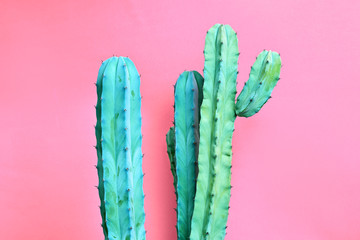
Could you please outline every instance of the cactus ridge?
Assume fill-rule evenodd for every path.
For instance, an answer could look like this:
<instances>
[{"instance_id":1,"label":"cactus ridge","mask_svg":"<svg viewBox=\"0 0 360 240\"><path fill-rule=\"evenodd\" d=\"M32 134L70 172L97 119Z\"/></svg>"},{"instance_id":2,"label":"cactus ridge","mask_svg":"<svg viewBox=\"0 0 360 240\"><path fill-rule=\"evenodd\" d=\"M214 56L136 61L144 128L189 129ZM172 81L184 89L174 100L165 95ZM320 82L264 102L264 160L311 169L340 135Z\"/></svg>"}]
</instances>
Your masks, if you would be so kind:
<instances>
[{"instance_id":1,"label":"cactus ridge","mask_svg":"<svg viewBox=\"0 0 360 240\"><path fill-rule=\"evenodd\" d=\"M141 128L142 124L141 109L140 79L140 76L135 67L134 63L128 58L123 58L125 62L126 66L128 66L129 72L131 78L130 85L130 91L128 91L129 96L130 100L130 112L131 134L131 153L133 176L133 190L134 188L133 195L134 202L133 207L135 224L134 228L135 238L139 240L145 239L145 231L144 227L145 219L144 204L144 200L145 196L143 190L143 176L144 176L141 165L142 167L143 156L141 146L142 148L142 137Z\"/></svg>"},{"instance_id":2,"label":"cactus ridge","mask_svg":"<svg viewBox=\"0 0 360 240\"><path fill-rule=\"evenodd\" d=\"M237 116L245 117L249 117L257 113L267 101L271 96L272 91L279 79L281 65L281 61L279 53L263 50L258 56L254 64L251 68L248 81L245 84L241 92L237 98L236 107L236 112Z\"/></svg>"},{"instance_id":3,"label":"cactus ridge","mask_svg":"<svg viewBox=\"0 0 360 240\"><path fill-rule=\"evenodd\" d=\"M105 214L102 214L106 227L108 239L124 240L129 239L145 239L144 220L145 215L143 205L144 196L142 186L143 177L141 165L142 161L141 144L142 140L141 131L141 115L140 110L141 104L140 87L140 78L134 65L130 59L122 57L113 57L103 63L105 69L103 75L101 83L101 89L98 88L98 96L102 95L100 99L101 105L100 115L101 123L101 167L98 163L98 170L102 167L102 172L104 191L104 195ZM100 136L97 135L98 143Z\"/></svg>"},{"instance_id":4,"label":"cactus ridge","mask_svg":"<svg viewBox=\"0 0 360 240\"><path fill-rule=\"evenodd\" d=\"M200 143L198 160L199 162L199 173L196 188L196 192L194 212L191 226L192 230L190 239L220 239L224 237L227 218L230 195L231 159L232 154L231 143L235 117L235 102L238 52L237 38L235 32L227 25L216 24L207 33L204 52L205 56L203 99L201 110L200 133Z\"/></svg>"},{"instance_id":5,"label":"cactus ridge","mask_svg":"<svg viewBox=\"0 0 360 240\"><path fill-rule=\"evenodd\" d=\"M202 86L202 77L199 73L185 71L185 72L181 74L176 83L175 90L175 111L174 115L175 129L175 137L176 181L177 205L177 225L178 239L189 239L191 226L191 221L193 210L196 182L195 184L197 169L196 171L197 152L199 140L198 126L199 122L199 102L201 105L201 100L199 96L200 91L198 86Z\"/></svg>"},{"instance_id":6,"label":"cactus ridge","mask_svg":"<svg viewBox=\"0 0 360 240\"><path fill-rule=\"evenodd\" d=\"M108 240L108 231L107 226L105 220L106 220L106 216L104 198L104 182L102 181L103 177L102 153L101 140L101 102L102 84L104 71L109 61L109 60L103 62L99 70L99 71L96 84L97 90L97 94L98 98L97 99L96 112L97 122L95 128L95 133L97 141L96 147L98 159L96 169L97 167L97 171L99 178L99 182L97 187L98 189L100 200L100 211L102 219L102 224L101 224L105 238L105 240Z\"/></svg>"}]
</instances>

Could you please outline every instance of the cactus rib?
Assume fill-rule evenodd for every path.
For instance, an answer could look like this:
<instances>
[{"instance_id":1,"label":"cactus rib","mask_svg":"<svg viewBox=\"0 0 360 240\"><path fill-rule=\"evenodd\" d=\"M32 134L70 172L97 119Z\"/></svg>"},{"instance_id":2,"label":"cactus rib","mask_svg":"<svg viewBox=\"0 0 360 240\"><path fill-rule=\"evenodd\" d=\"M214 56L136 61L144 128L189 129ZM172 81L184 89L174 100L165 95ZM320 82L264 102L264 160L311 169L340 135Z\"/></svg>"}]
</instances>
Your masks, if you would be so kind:
<instances>
[{"instance_id":1,"label":"cactus rib","mask_svg":"<svg viewBox=\"0 0 360 240\"><path fill-rule=\"evenodd\" d=\"M99 194L100 200L100 206L99 206L102 219L102 224L101 224L105 238L105 240L108 240L108 231L106 223L106 216L104 198L104 191L103 172L102 157L101 134L102 133L101 126L101 102L102 84L104 71L109 61L108 59L107 61L103 62L103 63L100 68L99 71L96 84L97 88L97 94L98 98L97 99L96 112L97 122L95 127L95 131L97 142L96 148L97 152L98 161L97 162L97 166L96 166L98 174L99 180L98 186L97 186Z\"/></svg>"}]
</instances>

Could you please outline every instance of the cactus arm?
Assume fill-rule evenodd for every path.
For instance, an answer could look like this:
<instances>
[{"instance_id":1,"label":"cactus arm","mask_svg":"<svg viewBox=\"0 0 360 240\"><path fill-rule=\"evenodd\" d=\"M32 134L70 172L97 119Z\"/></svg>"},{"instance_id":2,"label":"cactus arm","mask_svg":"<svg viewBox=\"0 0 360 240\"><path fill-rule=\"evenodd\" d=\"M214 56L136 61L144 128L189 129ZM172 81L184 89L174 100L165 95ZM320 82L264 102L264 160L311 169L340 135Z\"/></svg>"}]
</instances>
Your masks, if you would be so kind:
<instances>
[{"instance_id":1,"label":"cactus arm","mask_svg":"<svg viewBox=\"0 0 360 240\"><path fill-rule=\"evenodd\" d=\"M210 29L206 37L204 54L205 58L203 98L201 109L200 134L199 160L199 173L196 188L196 193L191 235L190 239L194 240L207 239L224 239L225 231L228 213L228 206L230 197L231 151L231 140L234 127L235 113L235 101L238 52L237 38L235 33L230 26L217 24Z\"/></svg>"},{"instance_id":2,"label":"cactus arm","mask_svg":"<svg viewBox=\"0 0 360 240\"><path fill-rule=\"evenodd\" d=\"M257 113L267 101L271 97L271 93L273 89L276 85L279 79L280 72L281 66L281 59L279 54L275 52L265 50L259 54L254 64L251 68L251 70L248 81L245 84L241 92L237 98L236 107L236 115L243 117L249 117Z\"/></svg>"},{"instance_id":3,"label":"cactus arm","mask_svg":"<svg viewBox=\"0 0 360 240\"><path fill-rule=\"evenodd\" d=\"M175 150L175 131L174 127L171 127L166 135L167 151L167 152L170 162L171 171L173 176L173 183L175 191L176 198L177 200L177 191L176 193L177 185L176 167Z\"/></svg>"},{"instance_id":4,"label":"cactus arm","mask_svg":"<svg viewBox=\"0 0 360 240\"><path fill-rule=\"evenodd\" d=\"M96 166L99 179L99 182L97 187L98 189L100 200L100 206L99 206L102 219L102 224L101 224L105 238L105 240L108 240L108 232L106 222L105 223L106 218L104 198L104 192L103 171L102 158L101 135L101 102L102 84L104 71L106 67L109 62L109 60L105 60L107 61L103 62L99 70L96 84L97 90L97 96L98 96L96 108L96 112L97 122L95 128L95 133L97 142L96 147L98 160Z\"/></svg>"},{"instance_id":5,"label":"cactus arm","mask_svg":"<svg viewBox=\"0 0 360 240\"><path fill-rule=\"evenodd\" d=\"M122 58L128 70L129 74L130 84L130 89L126 92L130 95L128 97L130 100L130 112L131 148L131 158L132 162L131 169L133 173L133 189L132 193L133 201L132 209L131 209L134 213L134 221L133 230L135 234L135 239L140 240L145 240L145 230L144 226L145 220L144 203L143 180L144 175L142 169L142 164L143 156L141 147L142 145L142 139L141 128L142 124L141 109L140 79L140 76L133 62L128 58Z\"/></svg>"},{"instance_id":6,"label":"cactus arm","mask_svg":"<svg viewBox=\"0 0 360 240\"><path fill-rule=\"evenodd\" d=\"M193 72L183 72L177 81L175 88L175 111L174 115L175 125L175 150L177 186L177 221L178 239L189 239L191 226L191 219L193 211L193 201L195 194L195 186L196 172L195 168L196 160L196 149L198 145L197 132L196 134L199 117L199 94L198 83Z\"/></svg>"}]
</instances>

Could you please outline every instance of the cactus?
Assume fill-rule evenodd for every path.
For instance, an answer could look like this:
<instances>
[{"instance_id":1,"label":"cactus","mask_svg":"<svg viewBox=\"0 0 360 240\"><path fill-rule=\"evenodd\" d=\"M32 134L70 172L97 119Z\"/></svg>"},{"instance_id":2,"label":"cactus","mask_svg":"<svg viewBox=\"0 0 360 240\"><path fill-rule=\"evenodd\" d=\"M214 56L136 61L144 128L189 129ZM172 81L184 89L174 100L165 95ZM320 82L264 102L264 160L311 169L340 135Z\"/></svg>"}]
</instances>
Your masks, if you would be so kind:
<instances>
[{"instance_id":1,"label":"cactus","mask_svg":"<svg viewBox=\"0 0 360 240\"><path fill-rule=\"evenodd\" d=\"M97 123L95 127L97 142L96 146L98 158L97 168L99 179L100 210L102 218L102 224L105 240L145 240L144 219L145 221L144 204L142 160L142 155L141 114L140 77L133 63L129 58L121 57L112 57L105 61L100 68L96 85L98 98L96 109Z\"/></svg>"},{"instance_id":2,"label":"cactus","mask_svg":"<svg viewBox=\"0 0 360 240\"><path fill-rule=\"evenodd\" d=\"M181 75L176 85L175 94L175 134L174 127L170 129L167 135L168 154L170 159L177 197L178 223L178 239L205 240L211 240L224 239L226 232L231 184L232 137L234 129L234 123L236 116L249 117L257 113L270 97L272 91L279 79L281 64L280 56L276 52L264 51L260 53L251 69L249 79L235 102L238 55L239 56L237 35L229 25L216 24L207 33L204 52L205 57L204 78L203 86L199 91L199 97L202 89L203 98L200 111L201 118L199 127L200 139L198 153L184 147L184 130L178 130L186 128L181 125L192 116L183 109L189 107L193 99L193 95L179 94L183 92L184 84ZM182 168L178 160L184 156L190 156L192 160L198 156L198 170L193 213L191 219L191 226L181 230L183 213L181 209L185 207L182 200L181 191L191 191L195 188L188 182L181 182L188 176L194 176L194 168ZM187 135L186 139L194 139L197 135ZM188 224L189 215L184 218ZM189 190L184 190L182 186L187 186ZM190 236L186 232L191 227ZM184 230L187 234L181 234ZM192 131L187 134L194 134ZM191 206L191 202L187 206Z\"/></svg>"},{"instance_id":3,"label":"cactus","mask_svg":"<svg viewBox=\"0 0 360 240\"><path fill-rule=\"evenodd\" d=\"M186 71L181 74L176 83L175 88L174 121L175 127L170 128L167 137L168 153L174 178L174 182L177 204L177 233L178 239L184 240L189 239L191 226L191 221L193 210L196 184L198 147L199 139L199 126L200 114L199 110L202 102L202 94L203 78L197 71Z\"/></svg>"},{"instance_id":4,"label":"cactus","mask_svg":"<svg viewBox=\"0 0 360 240\"><path fill-rule=\"evenodd\" d=\"M232 148L231 144L235 118L235 103L237 68L237 63L239 54L236 33L227 25L216 24L208 32L206 37L204 54L205 58L204 76L203 101L201 108L200 135L199 158L199 172L197 182L194 212L192 220L192 224L191 239L223 239L225 234L225 229L227 220L230 195L230 184Z\"/></svg>"},{"instance_id":5,"label":"cactus","mask_svg":"<svg viewBox=\"0 0 360 240\"><path fill-rule=\"evenodd\" d=\"M279 79L281 64L280 56L274 52L262 51L251 69L250 77L238 97L235 105L237 66L239 54L236 33L227 25L216 24L207 33L204 52L205 56L204 81L203 93L204 97L201 109L200 133L199 164L199 172L196 189L195 205L191 228L191 239L224 239L228 214L230 195L230 190L232 147L232 136L234 129L234 121L237 116L249 117L257 113L270 97L271 92Z\"/></svg>"}]
</instances>

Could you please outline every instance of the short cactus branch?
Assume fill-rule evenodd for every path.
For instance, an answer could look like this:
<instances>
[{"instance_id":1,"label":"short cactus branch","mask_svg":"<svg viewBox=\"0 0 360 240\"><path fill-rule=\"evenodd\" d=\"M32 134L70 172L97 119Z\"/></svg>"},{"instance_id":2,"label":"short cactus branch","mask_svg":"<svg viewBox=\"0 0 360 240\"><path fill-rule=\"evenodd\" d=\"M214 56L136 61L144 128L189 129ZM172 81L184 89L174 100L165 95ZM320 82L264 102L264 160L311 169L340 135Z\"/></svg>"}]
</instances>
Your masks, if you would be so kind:
<instances>
[{"instance_id":1,"label":"short cactus branch","mask_svg":"<svg viewBox=\"0 0 360 240\"><path fill-rule=\"evenodd\" d=\"M251 68L249 79L245 84L242 90L237 99L236 106L236 115L242 117L249 117L257 113L268 100L271 96L272 90L276 85L279 79L281 66L281 61L279 53L263 50L258 56L254 64Z\"/></svg>"}]
</instances>

